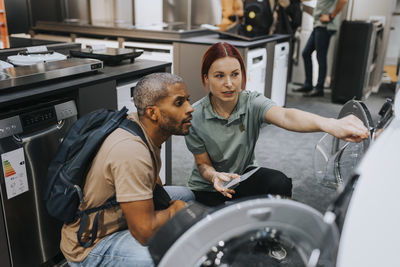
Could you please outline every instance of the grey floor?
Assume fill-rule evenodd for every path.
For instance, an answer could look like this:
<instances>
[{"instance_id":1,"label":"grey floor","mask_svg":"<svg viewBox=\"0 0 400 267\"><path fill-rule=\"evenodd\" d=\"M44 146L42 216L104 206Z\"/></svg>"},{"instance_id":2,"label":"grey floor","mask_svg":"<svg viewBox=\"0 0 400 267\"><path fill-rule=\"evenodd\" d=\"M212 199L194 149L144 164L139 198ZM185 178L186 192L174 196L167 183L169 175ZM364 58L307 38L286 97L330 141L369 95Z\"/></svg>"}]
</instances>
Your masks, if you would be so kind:
<instances>
[{"instance_id":1,"label":"grey floor","mask_svg":"<svg viewBox=\"0 0 400 267\"><path fill-rule=\"evenodd\" d=\"M283 172L293 179L293 199L309 205L323 213L332 200L336 192L334 188L326 186L314 176L313 159L313 154L314 148L319 139L323 136L323 133L298 133L287 131L272 125L269 125L262 128L256 148L256 156L257 160L261 166L277 169ZM289 85L286 106L311 112L328 117L337 117L342 105L331 103L331 95L329 90L325 90L325 96L316 98L303 98L300 93L292 93L292 89L298 86ZM184 137L178 136L172 136L172 183L178 185L186 185L194 160L192 155L187 149L184 141ZM364 102L370 111L375 122L378 118L378 113L380 108L385 101L386 97L393 97L393 92L384 88L379 90L377 94L372 93Z\"/></svg>"}]
</instances>

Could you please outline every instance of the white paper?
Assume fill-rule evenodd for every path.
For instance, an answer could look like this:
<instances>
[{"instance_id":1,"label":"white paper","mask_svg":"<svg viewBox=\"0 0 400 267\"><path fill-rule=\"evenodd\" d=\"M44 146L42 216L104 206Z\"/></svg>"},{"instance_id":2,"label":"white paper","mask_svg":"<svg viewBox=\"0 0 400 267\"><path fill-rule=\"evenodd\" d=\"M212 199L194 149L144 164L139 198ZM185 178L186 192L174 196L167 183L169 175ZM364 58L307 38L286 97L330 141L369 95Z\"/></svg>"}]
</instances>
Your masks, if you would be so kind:
<instances>
[{"instance_id":1,"label":"white paper","mask_svg":"<svg viewBox=\"0 0 400 267\"><path fill-rule=\"evenodd\" d=\"M6 188L7 198L10 199L23 193L29 190L27 178L27 175L23 148L21 148L2 154L1 153L1 158Z\"/></svg>"},{"instance_id":2,"label":"white paper","mask_svg":"<svg viewBox=\"0 0 400 267\"><path fill-rule=\"evenodd\" d=\"M231 188L237 184L244 181L250 177L261 168L259 167L257 167L246 173L240 176L240 178L235 178L226 183L225 183L224 187L229 188Z\"/></svg>"}]
</instances>

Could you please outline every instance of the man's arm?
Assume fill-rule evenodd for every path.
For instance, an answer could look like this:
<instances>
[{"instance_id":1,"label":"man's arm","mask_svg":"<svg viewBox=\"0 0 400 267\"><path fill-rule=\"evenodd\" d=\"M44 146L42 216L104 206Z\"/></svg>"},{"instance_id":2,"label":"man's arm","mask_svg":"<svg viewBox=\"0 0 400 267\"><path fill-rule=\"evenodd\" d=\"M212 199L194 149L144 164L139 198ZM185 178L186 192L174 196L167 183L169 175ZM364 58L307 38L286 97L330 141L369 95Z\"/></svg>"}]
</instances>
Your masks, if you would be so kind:
<instances>
[{"instance_id":1,"label":"man's arm","mask_svg":"<svg viewBox=\"0 0 400 267\"><path fill-rule=\"evenodd\" d=\"M333 20L342 10L346 4L347 4L348 0L338 0L334 10L333 11L330 15L328 14L321 14L320 19L321 22L323 23L327 23Z\"/></svg>"},{"instance_id":2,"label":"man's arm","mask_svg":"<svg viewBox=\"0 0 400 267\"><path fill-rule=\"evenodd\" d=\"M277 106L272 106L267 112L265 116L266 121L280 127L291 131L302 132L316 132L321 131L326 132L336 137L347 141L358 142L368 137L369 135L369 131L358 118L352 115L339 119L329 118L322 117L318 115L292 108L284 108Z\"/></svg>"},{"instance_id":3,"label":"man's arm","mask_svg":"<svg viewBox=\"0 0 400 267\"><path fill-rule=\"evenodd\" d=\"M170 207L164 210L156 211L154 209L153 199L147 199L149 200L144 200L128 202L121 202L120 205L124 213L131 234L137 241L143 245L145 245L157 230L164 224L174 215L186 205L185 202L178 200L172 201Z\"/></svg>"},{"instance_id":4,"label":"man's arm","mask_svg":"<svg viewBox=\"0 0 400 267\"><path fill-rule=\"evenodd\" d=\"M156 183L160 185L161 186L163 186L160 176L158 176Z\"/></svg>"}]
</instances>

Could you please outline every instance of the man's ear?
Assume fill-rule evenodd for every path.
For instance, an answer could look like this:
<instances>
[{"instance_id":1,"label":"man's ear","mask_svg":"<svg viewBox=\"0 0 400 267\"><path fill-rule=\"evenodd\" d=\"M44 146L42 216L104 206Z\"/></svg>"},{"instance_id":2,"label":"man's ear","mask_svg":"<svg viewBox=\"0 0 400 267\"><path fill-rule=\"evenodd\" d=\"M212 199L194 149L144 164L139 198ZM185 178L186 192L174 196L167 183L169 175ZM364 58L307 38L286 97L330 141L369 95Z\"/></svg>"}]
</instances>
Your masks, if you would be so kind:
<instances>
[{"instance_id":1,"label":"man's ear","mask_svg":"<svg viewBox=\"0 0 400 267\"><path fill-rule=\"evenodd\" d=\"M159 111L157 106L148 106L150 107L146 107L145 114L149 119L156 122L157 120L158 122L158 115Z\"/></svg>"}]
</instances>

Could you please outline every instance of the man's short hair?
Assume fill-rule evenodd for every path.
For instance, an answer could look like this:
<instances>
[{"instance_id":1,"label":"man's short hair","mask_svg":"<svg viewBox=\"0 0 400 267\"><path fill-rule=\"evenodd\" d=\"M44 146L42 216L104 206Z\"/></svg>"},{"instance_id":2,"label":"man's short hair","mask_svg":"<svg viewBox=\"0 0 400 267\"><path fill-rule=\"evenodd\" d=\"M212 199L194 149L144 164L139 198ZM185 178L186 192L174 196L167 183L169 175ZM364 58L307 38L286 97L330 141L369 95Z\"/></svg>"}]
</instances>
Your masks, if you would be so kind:
<instances>
[{"instance_id":1,"label":"man's short hair","mask_svg":"<svg viewBox=\"0 0 400 267\"><path fill-rule=\"evenodd\" d=\"M160 100L168 96L168 86L178 83L183 83L183 79L176 75L169 73L154 73L145 76L141 78L135 87L133 94L134 103L137 109L138 115L143 116L145 112L146 107L155 105Z\"/></svg>"}]
</instances>

